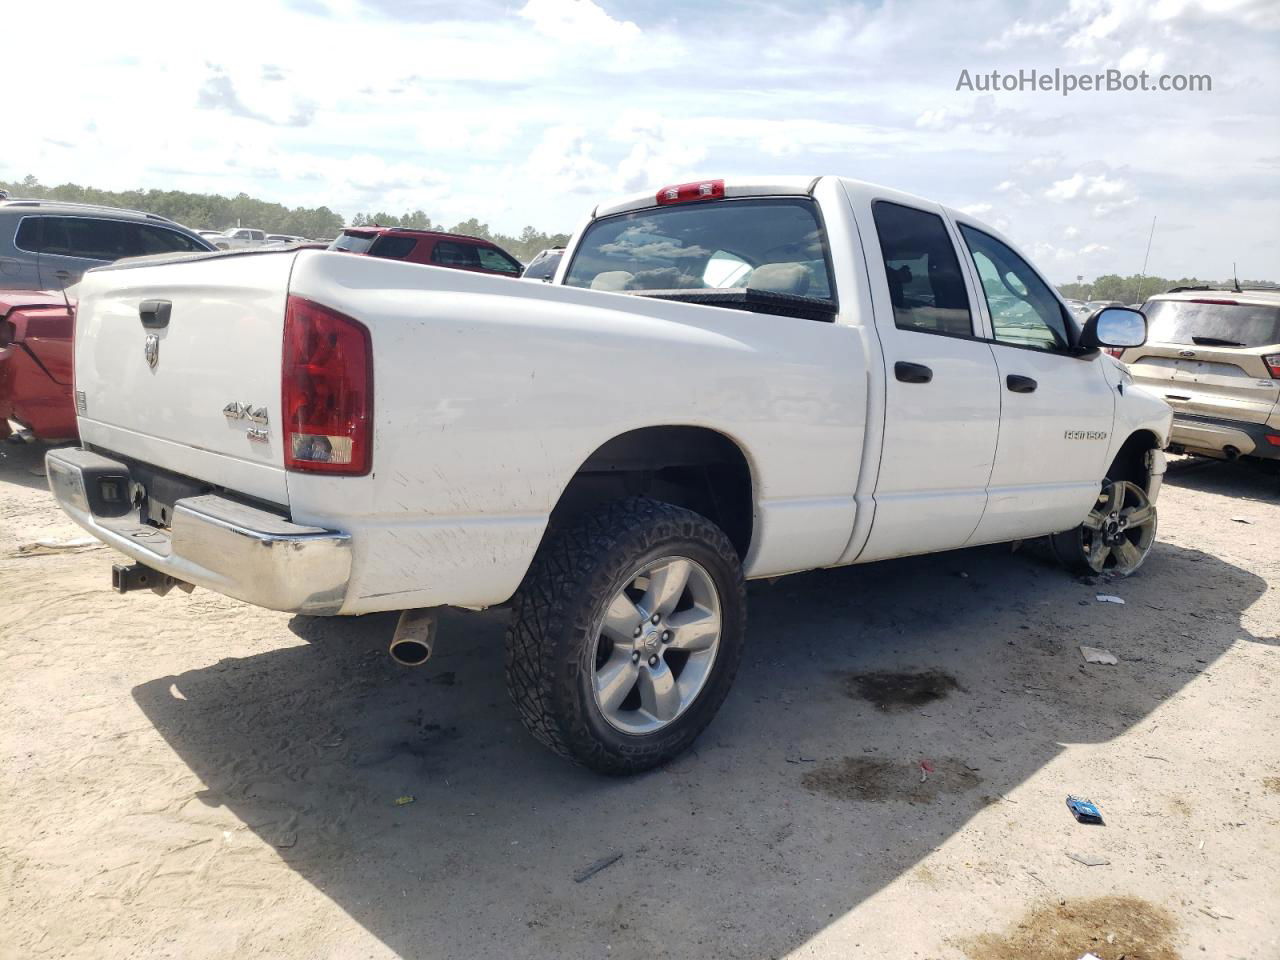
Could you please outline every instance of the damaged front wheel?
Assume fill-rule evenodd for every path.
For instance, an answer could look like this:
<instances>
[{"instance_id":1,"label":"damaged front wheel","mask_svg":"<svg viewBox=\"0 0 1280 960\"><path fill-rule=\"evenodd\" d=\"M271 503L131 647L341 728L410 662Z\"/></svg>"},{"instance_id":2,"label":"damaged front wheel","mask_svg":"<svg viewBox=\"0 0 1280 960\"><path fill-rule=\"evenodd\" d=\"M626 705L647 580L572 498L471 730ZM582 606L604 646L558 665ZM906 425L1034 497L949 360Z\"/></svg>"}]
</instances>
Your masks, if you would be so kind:
<instances>
[{"instance_id":1,"label":"damaged front wheel","mask_svg":"<svg viewBox=\"0 0 1280 960\"><path fill-rule=\"evenodd\" d=\"M1146 559L1154 543L1157 526L1156 508L1143 488L1136 483L1116 480L1104 482L1094 507L1084 522L1074 530L1052 535L1051 541L1055 555L1068 569L1081 573L1129 575L1137 571Z\"/></svg>"}]
</instances>

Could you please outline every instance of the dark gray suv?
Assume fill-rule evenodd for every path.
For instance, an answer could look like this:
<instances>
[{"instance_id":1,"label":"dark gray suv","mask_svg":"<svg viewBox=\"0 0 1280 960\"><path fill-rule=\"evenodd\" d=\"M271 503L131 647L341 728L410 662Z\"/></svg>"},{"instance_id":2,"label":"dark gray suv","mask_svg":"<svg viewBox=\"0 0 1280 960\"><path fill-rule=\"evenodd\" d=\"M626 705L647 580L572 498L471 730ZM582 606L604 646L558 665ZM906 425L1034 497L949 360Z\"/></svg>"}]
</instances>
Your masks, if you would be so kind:
<instances>
[{"instance_id":1,"label":"dark gray suv","mask_svg":"<svg viewBox=\"0 0 1280 960\"><path fill-rule=\"evenodd\" d=\"M127 257L167 253L208 251L216 248L193 231L158 215L118 208L45 200L0 199L0 289L60 289L77 282L87 269Z\"/></svg>"}]
</instances>

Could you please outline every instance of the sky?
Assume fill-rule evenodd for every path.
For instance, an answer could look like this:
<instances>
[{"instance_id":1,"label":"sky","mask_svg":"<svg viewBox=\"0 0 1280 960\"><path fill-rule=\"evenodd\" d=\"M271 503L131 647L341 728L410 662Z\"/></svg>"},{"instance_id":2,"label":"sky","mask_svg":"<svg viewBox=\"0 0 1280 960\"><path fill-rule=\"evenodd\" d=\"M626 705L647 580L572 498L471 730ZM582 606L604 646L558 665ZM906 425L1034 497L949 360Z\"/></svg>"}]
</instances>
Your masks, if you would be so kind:
<instances>
[{"instance_id":1,"label":"sky","mask_svg":"<svg viewBox=\"0 0 1280 960\"><path fill-rule=\"evenodd\" d=\"M1241 278L1280 280L1280 0L1114 0L842 3L615 0L222 0L211 7L137 0L125 6L73 0L56 6L16 2L5 9L5 134L0 139L0 180L36 175L44 184L70 182L110 189L155 188L249 195L294 206L328 206L342 213L423 209L438 223L476 217L502 232L572 230L602 199L703 177L839 174L900 189L967 210L1011 236L1055 282L1141 270L1154 216L1149 274L1228 278L1235 260ZM1092 74L1106 70L1211 76L1210 92L1054 92L957 89L961 76L1032 69ZM12 77L38 78L22 96Z\"/></svg>"}]
</instances>

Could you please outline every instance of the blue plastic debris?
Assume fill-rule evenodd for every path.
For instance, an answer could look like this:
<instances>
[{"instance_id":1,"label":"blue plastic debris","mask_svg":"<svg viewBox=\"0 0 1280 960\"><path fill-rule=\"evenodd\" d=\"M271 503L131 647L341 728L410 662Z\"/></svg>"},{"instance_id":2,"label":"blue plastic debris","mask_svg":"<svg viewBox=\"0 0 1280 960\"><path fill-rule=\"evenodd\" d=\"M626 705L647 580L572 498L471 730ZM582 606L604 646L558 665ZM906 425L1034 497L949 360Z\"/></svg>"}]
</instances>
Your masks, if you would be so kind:
<instances>
[{"instance_id":1,"label":"blue plastic debris","mask_svg":"<svg viewBox=\"0 0 1280 960\"><path fill-rule=\"evenodd\" d=\"M1104 825L1103 819L1100 810L1092 801L1068 795L1066 799L1067 806L1077 820L1082 823Z\"/></svg>"}]
</instances>

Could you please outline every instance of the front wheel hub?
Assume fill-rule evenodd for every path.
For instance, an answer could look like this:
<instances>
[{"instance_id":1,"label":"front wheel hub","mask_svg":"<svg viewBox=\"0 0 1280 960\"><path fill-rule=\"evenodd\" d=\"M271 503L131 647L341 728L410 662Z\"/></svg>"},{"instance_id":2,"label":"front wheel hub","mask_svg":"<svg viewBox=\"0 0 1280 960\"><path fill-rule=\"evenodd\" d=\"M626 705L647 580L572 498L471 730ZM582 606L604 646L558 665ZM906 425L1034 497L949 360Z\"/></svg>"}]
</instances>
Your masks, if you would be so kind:
<instances>
[{"instance_id":1,"label":"front wheel hub","mask_svg":"<svg viewBox=\"0 0 1280 960\"><path fill-rule=\"evenodd\" d=\"M1127 481L1108 481L1103 486L1094 509L1080 528L1080 548L1089 567L1096 573L1111 573L1126 575L1135 571L1144 561L1154 542L1156 530L1156 508L1140 485Z\"/></svg>"}]
</instances>

